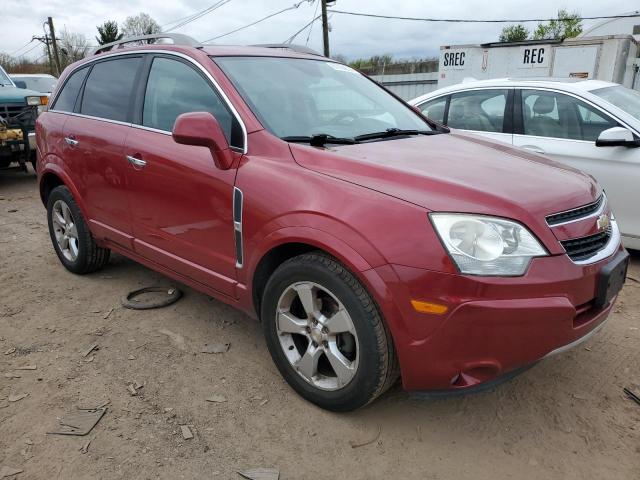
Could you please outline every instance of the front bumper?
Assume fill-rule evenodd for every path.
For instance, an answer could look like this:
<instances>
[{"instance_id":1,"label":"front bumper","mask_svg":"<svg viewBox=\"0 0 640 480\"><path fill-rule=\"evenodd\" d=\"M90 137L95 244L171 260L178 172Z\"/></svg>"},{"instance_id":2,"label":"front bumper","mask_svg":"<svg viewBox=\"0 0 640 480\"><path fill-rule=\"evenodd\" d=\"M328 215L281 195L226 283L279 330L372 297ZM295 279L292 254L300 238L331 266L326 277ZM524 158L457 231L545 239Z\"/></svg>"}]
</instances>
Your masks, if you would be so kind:
<instances>
[{"instance_id":1,"label":"front bumper","mask_svg":"<svg viewBox=\"0 0 640 480\"><path fill-rule=\"evenodd\" d=\"M411 391L468 389L489 382L575 344L602 325L611 311L613 301L601 308L594 305L599 271L625 249L618 243L613 256L589 265L576 264L565 255L545 257L533 259L527 273L520 278L480 277L436 272L398 265L386 265L375 270L387 287L395 308L390 310L382 306L393 334L400 362L404 387ZM443 315L417 313L411 306L411 298L448 305L448 311Z\"/></svg>"}]
</instances>

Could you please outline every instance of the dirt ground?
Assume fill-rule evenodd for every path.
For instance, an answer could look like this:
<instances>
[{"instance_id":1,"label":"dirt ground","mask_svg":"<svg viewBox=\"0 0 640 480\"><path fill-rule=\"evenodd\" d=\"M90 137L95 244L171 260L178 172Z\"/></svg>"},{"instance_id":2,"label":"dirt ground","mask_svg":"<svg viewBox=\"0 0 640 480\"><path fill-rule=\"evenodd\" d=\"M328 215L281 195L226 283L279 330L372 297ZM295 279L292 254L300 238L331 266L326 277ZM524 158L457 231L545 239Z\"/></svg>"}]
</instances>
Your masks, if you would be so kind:
<instances>
[{"instance_id":1,"label":"dirt ground","mask_svg":"<svg viewBox=\"0 0 640 480\"><path fill-rule=\"evenodd\" d=\"M615 310L603 331L576 349L547 360L491 392L455 398L424 400L412 398L398 386L368 407L350 414L329 414L302 400L284 383L270 359L258 324L235 310L188 288L180 302L160 310L134 311L120 308L120 298L132 289L155 284L171 284L168 279L117 255L103 271L82 277L68 273L56 259L47 231L45 213L38 196L34 174L0 174L0 448L0 465L24 470L16 479L238 479L236 471L258 467L278 467L282 479L345 479L640 479L640 406L622 395L625 385L640 393L640 282L628 279ZM58 423L57 418L79 406L97 406L109 401L107 413L87 437L47 435ZM200 353L205 344L213 342L230 342L229 352L218 354ZM635 254L629 275L640 280L640 256ZM195 438L184 440L180 425L188 425ZM133 397L126 387L137 382L141 387ZM215 394L227 400L216 404L205 400ZM84 357L83 352L95 342L99 348ZM37 370L18 370L25 365L35 365ZM371 443L352 449L351 443ZM10 403L21 393L29 396ZM79 451L90 440L86 453Z\"/></svg>"}]
</instances>

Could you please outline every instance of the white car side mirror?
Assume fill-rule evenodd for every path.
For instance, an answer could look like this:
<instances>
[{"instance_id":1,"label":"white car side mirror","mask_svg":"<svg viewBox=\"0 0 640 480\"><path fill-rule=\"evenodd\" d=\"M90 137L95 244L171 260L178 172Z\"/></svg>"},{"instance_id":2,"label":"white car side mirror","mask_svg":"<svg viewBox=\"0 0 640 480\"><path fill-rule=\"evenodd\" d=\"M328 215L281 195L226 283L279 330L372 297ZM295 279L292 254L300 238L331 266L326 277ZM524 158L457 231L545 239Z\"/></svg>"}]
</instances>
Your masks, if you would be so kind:
<instances>
[{"instance_id":1,"label":"white car side mirror","mask_svg":"<svg viewBox=\"0 0 640 480\"><path fill-rule=\"evenodd\" d=\"M615 146L636 147L640 147L640 140L636 139L631 131L622 127L614 127L609 129L602 131L598 137L595 143L597 147L608 147Z\"/></svg>"}]
</instances>

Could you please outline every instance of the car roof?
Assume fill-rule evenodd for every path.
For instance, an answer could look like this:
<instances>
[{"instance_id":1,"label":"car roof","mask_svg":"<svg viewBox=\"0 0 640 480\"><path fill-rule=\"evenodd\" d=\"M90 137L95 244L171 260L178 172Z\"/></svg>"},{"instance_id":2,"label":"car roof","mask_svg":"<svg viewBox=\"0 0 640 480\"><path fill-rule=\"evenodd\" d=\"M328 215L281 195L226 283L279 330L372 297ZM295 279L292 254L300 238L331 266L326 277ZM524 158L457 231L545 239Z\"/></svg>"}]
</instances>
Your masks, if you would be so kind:
<instances>
[{"instance_id":1,"label":"car roof","mask_svg":"<svg viewBox=\"0 0 640 480\"><path fill-rule=\"evenodd\" d=\"M586 92L605 87L617 86L619 84L598 80L589 80L566 78L540 77L533 78L504 78L484 80L465 80L461 83L438 89L416 98L409 102L413 104L422 102L428 99L448 93L478 88L497 87L511 88L516 87L545 88L549 88L558 89L569 92Z\"/></svg>"}]
</instances>

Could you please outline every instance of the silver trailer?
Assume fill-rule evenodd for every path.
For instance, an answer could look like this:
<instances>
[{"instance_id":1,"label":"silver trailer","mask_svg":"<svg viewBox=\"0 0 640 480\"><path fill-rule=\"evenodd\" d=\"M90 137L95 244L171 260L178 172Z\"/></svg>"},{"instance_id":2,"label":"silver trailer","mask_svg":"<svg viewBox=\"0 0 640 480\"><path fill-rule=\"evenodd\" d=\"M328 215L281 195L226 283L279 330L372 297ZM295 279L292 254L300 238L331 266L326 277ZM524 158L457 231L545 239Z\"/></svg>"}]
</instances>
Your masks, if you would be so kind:
<instances>
[{"instance_id":1,"label":"silver trailer","mask_svg":"<svg viewBox=\"0 0 640 480\"><path fill-rule=\"evenodd\" d=\"M605 36L580 37L564 40L538 40L504 43L500 42L477 45L461 45L441 46L440 51L438 81L438 88L460 83L469 77L478 80L508 77L513 78L542 77L595 79L618 83L640 91L640 43L631 35L610 35Z\"/></svg>"}]
</instances>

